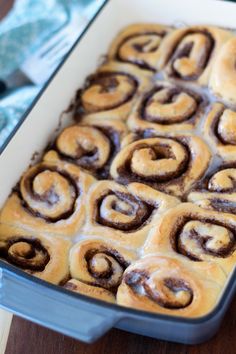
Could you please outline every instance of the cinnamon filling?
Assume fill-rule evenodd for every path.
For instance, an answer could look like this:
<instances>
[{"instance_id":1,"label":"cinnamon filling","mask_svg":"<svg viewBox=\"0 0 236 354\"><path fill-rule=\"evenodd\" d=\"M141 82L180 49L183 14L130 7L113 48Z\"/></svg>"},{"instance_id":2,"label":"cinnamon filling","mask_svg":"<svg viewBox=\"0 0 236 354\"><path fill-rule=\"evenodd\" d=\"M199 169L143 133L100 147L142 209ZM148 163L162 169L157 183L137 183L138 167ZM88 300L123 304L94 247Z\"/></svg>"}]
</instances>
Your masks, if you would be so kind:
<instances>
[{"instance_id":1,"label":"cinnamon filling","mask_svg":"<svg viewBox=\"0 0 236 354\"><path fill-rule=\"evenodd\" d=\"M230 114L225 118L223 122L221 122L221 118L222 120L226 114L227 111L229 112L230 111L223 108L217 113L216 113L211 125L211 130L221 144L226 145L236 145L236 138L235 129L236 125L233 118L235 118L236 117L231 117L230 118ZM227 126L227 118L228 120L231 118L232 123ZM236 114L235 112L232 112L231 114Z\"/></svg>"},{"instance_id":2,"label":"cinnamon filling","mask_svg":"<svg viewBox=\"0 0 236 354\"><path fill-rule=\"evenodd\" d=\"M21 268L25 270L33 271L43 271L48 263L50 259L49 253L43 245L42 245L40 240L36 239L30 239L22 237L14 237L14 235L11 239L0 242L0 257L4 259L8 262Z\"/></svg>"},{"instance_id":3,"label":"cinnamon filling","mask_svg":"<svg viewBox=\"0 0 236 354\"><path fill-rule=\"evenodd\" d=\"M142 297L144 293L152 301L156 303L160 306L169 309L179 309L184 308L190 305L193 299L193 293L191 288L188 283L181 279L171 278L161 278L155 281L151 277L147 272L141 272L137 270L136 271L132 271L126 274L124 278L124 282L137 294Z\"/></svg>"},{"instance_id":4,"label":"cinnamon filling","mask_svg":"<svg viewBox=\"0 0 236 354\"><path fill-rule=\"evenodd\" d=\"M210 203L213 208L218 211L227 213L236 214L236 200L235 202L227 201L229 200L217 199L215 198L210 200Z\"/></svg>"},{"instance_id":5,"label":"cinnamon filling","mask_svg":"<svg viewBox=\"0 0 236 354\"><path fill-rule=\"evenodd\" d=\"M95 279L92 285L96 286L100 286L104 288L115 292L120 284L121 282L124 270L128 267L129 263L114 249L108 249L102 246L98 249L92 249L87 252L84 257L87 265L89 274Z\"/></svg>"},{"instance_id":6,"label":"cinnamon filling","mask_svg":"<svg viewBox=\"0 0 236 354\"><path fill-rule=\"evenodd\" d=\"M140 105L139 111L139 115L141 119L160 124L164 125L168 125L176 123L181 123L185 121L190 121L194 119L197 112L201 110L203 101L202 97L194 92L184 89L180 87L173 87L157 86L146 94L143 100Z\"/></svg>"},{"instance_id":7,"label":"cinnamon filling","mask_svg":"<svg viewBox=\"0 0 236 354\"><path fill-rule=\"evenodd\" d=\"M22 187L17 187L15 190L18 194L24 208L34 216L41 218L48 222L56 222L62 219L66 219L70 217L74 212L76 206L76 202L79 195L79 191L77 185L72 177L66 172L53 167L49 167L45 165L46 166L39 166L36 171L32 174L26 177L23 184L23 188L28 195L30 199L29 201L26 201L23 195ZM44 205L47 210L53 210L54 206L61 202L61 196L55 190L55 186L52 185L50 189L40 193L40 194L34 191L34 185L36 177L45 172L47 171L55 174L55 179L57 175L68 184L71 202L67 209L59 212L57 216L49 216L44 214L37 209L38 203ZM37 203L34 207L34 202Z\"/></svg>"},{"instance_id":8,"label":"cinnamon filling","mask_svg":"<svg viewBox=\"0 0 236 354\"><path fill-rule=\"evenodd\" d=\"M217 220L199 217L195 215L191 216L189 212L189 216L185 216L179 219L170 237L172 247L177 253L181 254L194 261L202 261L208 259L208 260L212 257L227 258L236 250L236 244L235 242L236 238L234 227L230 225L227 225L222 222L217 221Z\"/></svg>"},{"instance_id":9,"label":"cinnamon filling","mask_svg":"<svg viewBox=\"0 0 236 354\"><path fill-rule=\"evenodd\" d=\"M198 183L196 188L194 190L200 192L227 193L231 193L235 191L236 191L236 164L234 163L229 163L220 166L216 169L208 174L206 176L203 180Z\"/></svg>"},{"instance_id":10,"label":"cinnamon filling","mask_svg":"<svg viewBox=\"0 0 236 354\"><path fill-rule=\"evenodd\" d=\"M206 30L198 31L190 30L185 32L181 38L177 42L172 51L169 58L170 58L169 76L183 79L187 81L190 80L196 80L202 74L204 70L207 66L211 57L215 44L214 39L210 33ZM204 50L201 50L201 54L200 54L199 44L201 40L201 45L204 46Z\"/></svg>"},{"instance_id":11,"label":"cinnamon filling","mask_svg":"<svg viewBox=\"0 0 236 354\"><path fill-rule=\"evenodd\" d=\"M164 31L158 33L149 31L151 32L147 32L139 33L128 36L122 40L117 49L116 58L119 61L131 63L135 64L141 68L153 71L156 71L156 68L149 64L147 60L141 58L137 58L137 53L143 53L148 54L148 53L152 54L156 52L159 48L160 43L163 38L167 33ZM133 50L135 54L131 55L130 50L126 55L126 49L127 47Z\"/></svg>"},{"instance_id":12,"label":"cinnamon filling","mask_svg":"<svg viewBox=\"0 0 236 354\"><path fill-rule=\"evenodd\" d=\"M132 99L136 92L138 87L138 82L135 77L127 73L119 72L100 72L102 73L97 73L88 77L85 84L84 89L78 90L76 95L75 112L75 119L78 118L79 119L83 114L88 113L92 113L114 109L128 102ZM85 95L88 91L90 89L90 97L91 103L86 102ZM101 100L98 100L98 95L103 96L101 95L106 94L106 100L104 97L104 105ZM120 92L119 89L123 82L124 86ZM100 106L96 106L96 102L101 102ZM114 94L118 94L117 95L116 99ZM93 101L93 95L95 96Z\"/></svg>"},{"instance_id":13,"label":"cinnamon filling","mask_svg":"<svg viewBox=\"0 0 236 354\"><path fill-rule=\"evenodd\" d=\"M110 191L105 195L101 196L97 201L97 205L95 219L97 223L106 226L116 229L129 232L135 231L144 226L145 223L147 223L153 212L155 208L154 206L142 201L137 199L131 195L118 192L114 191Z\"/></svg>"},{"instance_id":14,"label":"cinnamon filling","mask_svg":"<svg viewBox=\"0 0 236 354\"><path fill-rule=\"evenodd\" d=\"M185 142L178 139L178 141L184 149L185 153L184 159L178 162L172 152L171 147L165 144L159 145L161 144L153 145L149 146L148 143L141 143L135 146L134 150L126 160L123 165L118 167L118 172L119 176L118 181L123 184L127 184L131 182L135 182L146 183L152 187L160 190L164 189L167 184L182 177L188 170L191 160L191 153L188 146ZM149 151L149 159L153 161L167 161L172 159L176 164L176 169L171 171L171 170L161 173L157 169L157 175L146 175L139 173L135 172L131 165L132 160L134 155L136 151L143 151L141 150ZM166 167L170 167L170 165L166 163ZM177 142L177 139L172 139L176 142Z\"/></svg>"},{"instance_id":15,"label":"cinnamon filling","mask_svg":"<svg viewBox=\"0 0 236 354\"><path fill-rule=\"evenodd\" d=\"M74 150L69 153L64 150L61 142L61 147L58 142L63 133L63 130L62 132L54 143L48 147L47 151L52 149L57 151L61 159L77 165L89 171L95 175L99 179L107 179L109 176L109 169L112 161L114 157L120 148L120 133L110 127L92 126L82 125L81 128L95 129L103 135L103 141L100 141L98 147L98 142L94 141L92 146L86 146L86 140L84 143L84 147L77 141L77 146ZM109 145L109 150L105 159L104 157L104 146ZM65 146L68 146L69 142L66 143ZM101 159L105 160L101 163L100 161ZM102 150L101 145L103 148Z\"/></svg>"}]
</instances>

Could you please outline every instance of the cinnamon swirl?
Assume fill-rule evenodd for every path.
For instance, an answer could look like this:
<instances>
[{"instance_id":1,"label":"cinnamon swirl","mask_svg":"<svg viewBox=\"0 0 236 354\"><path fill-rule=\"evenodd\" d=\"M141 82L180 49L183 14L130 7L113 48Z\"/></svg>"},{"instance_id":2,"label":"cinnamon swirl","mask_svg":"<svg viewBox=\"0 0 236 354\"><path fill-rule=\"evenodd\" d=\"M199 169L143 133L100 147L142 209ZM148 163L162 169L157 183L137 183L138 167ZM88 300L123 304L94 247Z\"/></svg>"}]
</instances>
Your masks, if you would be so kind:
<instances>
[{"instance_id":1,"label":"cinnamon swirl","mask_svg":"<svg viewBox=\"0 0 236 354\"><path fill-rule=\"evenodd\" d=\"M28 232L25 230L6 225L0 224L0 258L13 265L14 265L28 273L47 281L55 284L59 284L65 280L69 274L69 268L68 255L70 246L70 242L56 237L52 238L44 234L40 234L36 232Z\"/></svg>"},{"instance_id":2,"label":"cinnamon swirl","mask_svg":"<svg viewBox=\"0 0 236 354\"><path fill-rule=\"evenodd\" d=\"M137 94L140 94L149 84L151 77L150 71L141 69L131 64L121 63L112 61L105 64L98 69L96 73L87 78L84 88L78 91L76 96L74 118L78 121L83 117L88 115L91 117L98 119L117 119L126 120L127 117L135 101Z\"/></svg>"},{"instance_id":3,"label":"cinnamon swirl","mask_svg":"<svg viewBox=\"0 0 236 354\"><path fill-rule=\"evenodd\" d=\"M99 236L106 240L111 240L134 249L141 246L146 238L147 233L157 220L165 211L179 203L178 199L157 191L143 184L137 183L132 183L125 186L119 184L113 181L101 181L94 184L89 191L87 201L87 211L84 235L89 236Z\"/></svg>"},{"instance_id":4,"label":"cinnamon swirl","mask_svg":"<svg viewBox=\"0 0 236 354\"><path fill-rule=\"evenodd\" d=\"M13 225L38 232L46 232L66 236L73 236L79 229L84 221L85 213L85 197L88 190L95 178L83 172L75 165L60 161L54 152L49 152L44 158L42 162L28 169L23 175L19 183L10 196L3 207L0 216L0 222Z\"/></svg>"},{"instance_id":5,"label":"cinnamon swirl","mask_svg":"<svg viewBox=\"0 0 236 354\"><path fill-rule=\"evenodd\" d=\"M61 159L73 163L94 174L97 178L102 179L109 177L109 169L111 162L115 155L119 150L121 141L126 134L127 128L123 122L116 120L111 121L107 120L97 120L93 118L85 118L80 125L74 125L67 127L60 133L52 147L58 154Z\"/></svg>"},{"instance_id":6,"label":"cinnamon swirl","mask_svg":"<svg viewBox=\"0 0 236 354\"><path fill-rule=\"evenodd\" d=\"M225 162L230 162L235 161L236 151L236 111L231 110L219 103L215 103L212 108L207 117L205 123L203 127L203 134L205 139L209 144L216 152Z\"/></svg>"},{"instance_id":7,"label":"cinnamon swirl","mask_svg":"<svg viewBox=\"0 0 236 354\"><path fill-rule=\"evenodd\" d=\"M192 190L188 196L188 200L195 203L204 208L211 209L226 213L235 214L236 216L236 164L230 165L224 165L208 174L201 183L198 184L196 188Z\"/></svg>"},{"instance_id":8,"label":"cinnamon swirl","mask_svg":"<svg viewBox=\"0 0 236 354\"><path fill-rule=\"evenodd\" d=\"M172 80L179 80L187 82L194 82L204 86L208 85L208 83L212 65L222 46L228 39L232 37L232 33L216 27L206 26L193 26L174 30L166 38L162 46L162 54L159 63L159 68L165 68L164 70L167 77Z\"/></svg>"},{"instance_id":9,"label":"cinnamon swirl","mask_svg":"<svg viewBox=\"0 0 236 354\"><path fill-rule=\"evenodd\" d=\"M161 135L166 133L192 131L196 126L199 121L205 114L208 103L206 98L193 90L171 84L167 82L158 81L156 84L141 97L137 101L135 108L130 115L128 121L128 125L131 131L154 131L158 134Z\"/></svg>"},{"instance_id":10,"label":"cinnamon swirl","mask_svg":"<svg viewBox=\"0 0 236 354\"><path fill-rule=\"evenodd\" d=\"M78 285L76 291L86 293L90 296L97 297L99 293L102 293L102 298L107 297L114 300L114 294L116 294L117 288L120 285L124 271L137 257L136 253L116 245L108 240L105 241L99 238L91 238L89 239L83 240L74 245L70 253L70 271L72 278L81 281L75 285Z\"/></svg>"},{"instance_id":11,"label":"cinnamon swirl","mask_svg":"<svg viewBox=\"0 0 236 354\"><path fill-rule=\"evenodd\" d=\"M153 229L148 238L144 250L145 254L159 252L157 253L178 254L183 256L189 260L194 261L194 264L201 261L215 263L222 267L226 273L230 273L236 264L236 216L203 209L196 205L191 203L182 203L166 213L157 225Z\"/></svg>"},{"instance_id":12,"label":"cinnamon swirl","mask_svg":"<svg viewBox=\"0 0 236 354\"><path fill-rule=\"evenodd\" d=\"M113 42L110 48L108 55L109 59L114 59L122 62L126 62L134 64L142 68L147 69L152 71L156 71L157 65L160 55L160 46L163 40L166 36L171 30L171 28L163 25L153 24L133 24L128 26L121 31Z\"/></svg>"},{"instance_id":13,"label":"cinnamon swirl","mask_svg":"<svg viewBox=\"0 0 236 354\"><path fill-rule=\"evenodd\" d=\"M162 137L157 137L142 139L137 135L128 135L123 144L121 151L117 154L112 163L110 171L112 177L117 181L124 184L131 182L139 182L147 184L154 188L178 197L184 196L196 183L204 174L209 164L211 157L209 149L202 139L193 135L185 135L166 138Z\"/></svg>"},{"instance_id":14,"label":"cinnamon swirl","mask_svg":"<svg viewBox=\"0 0 236 354\"><path fill-rule=\"evenodd\" d=\"M193 266L190 262L186 262L180 258L173 258L157 255L143 258L132 264L126 270L117 294L117 302L121 305L158 313L188 317L199 317L211 312L216 304L222 290L226 278L221 268L215 264L200 263Z\"/></svg>"}]
</instances>

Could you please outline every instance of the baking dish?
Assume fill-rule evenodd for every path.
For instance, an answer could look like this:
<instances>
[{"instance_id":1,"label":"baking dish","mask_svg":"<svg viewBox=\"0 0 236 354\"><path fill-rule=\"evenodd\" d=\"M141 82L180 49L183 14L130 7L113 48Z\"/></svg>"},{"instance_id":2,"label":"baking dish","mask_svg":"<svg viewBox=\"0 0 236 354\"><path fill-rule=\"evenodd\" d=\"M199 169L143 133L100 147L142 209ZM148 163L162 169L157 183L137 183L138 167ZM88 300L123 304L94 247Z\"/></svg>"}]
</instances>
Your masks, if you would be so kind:
<instances>
[{"instance_id":1,"label":"baking dish","mask_svg":"<svg viewBox=\"0 0 236 354\"><path fill-rule=\"evenodd\" d=\"M102 54L106 53L108 45L120 29L129 23L140 22L153 22L177 25L181 23L188 24L197 24L204 23L233 28L235 5L229 3L208 1L146 0L114 0L106 1L100 11L72 50L67 59L53 77L41 95L16 129L9 144L5 144L5 148L0 158L0 203L2 204L22 173L30 162L33 152L39 151L46 145L57 125L61 113L69 104L77 88L81 85L88 74L94 71ZM14 267L1 262L1 282L0 303L2 307L36 322L76 338L89 342L95 340L113 326L133 332L151 336L157 338L192 344L201 342L208 339L217 331L224 314L235 291L235 270L232 275L218 304L211 313L203 317L195 319L188 319L163 315L159 315L123 308L116 305L112 305L80 295L71 293L64 289L59 288L27 275ZM122 15L128 13L127 18ZM207 17L210 12L211 18Z\"/></svg>"}]
</instances>

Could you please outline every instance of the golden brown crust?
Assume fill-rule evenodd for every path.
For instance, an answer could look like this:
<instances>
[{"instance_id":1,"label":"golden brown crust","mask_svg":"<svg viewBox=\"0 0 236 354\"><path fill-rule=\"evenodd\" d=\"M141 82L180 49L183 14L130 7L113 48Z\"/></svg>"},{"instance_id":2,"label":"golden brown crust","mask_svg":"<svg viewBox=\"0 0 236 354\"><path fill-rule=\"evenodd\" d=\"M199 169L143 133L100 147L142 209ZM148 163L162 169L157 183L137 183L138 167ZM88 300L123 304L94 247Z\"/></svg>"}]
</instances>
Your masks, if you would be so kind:
<instances>
[{"instance_id":1,"label":"golden brown crust","mask_svg":"<svg viewBox=\"0 0 236 354\"><path fill-rule=\"evenodd\" d=\"M71 279L63 286L68 290L73 291L78 293L84 295L95 298L96 299L101 300L112 303L115 303L116 301L114 294L107 290L103 288L96 286L96 287L85 283L80 281L76 279Z\"/></svg>"},{"instance_id":2,"label":"golden brown crust","mask_svg":"<svg viewBox=\"0 0 236 354\"><path fill-rule=\"evenodd\" d=\"M89 291L92 297L96 297L98 295L98 291L101 292L102 298L109 296L110 299L114 299L114 294L116 294L117 289L121 282L124 270L135 260L137 259L137 253L122 247L108 240L104 240L101 238L96 237L94 238L90 238L84 239L75 244L71 250L69 259L70 265L70 273L72 278L80 281L80 287L78 290L82 289L82 291ZM85 284L83 287L82 283Z\"/></svg>"},{"instance_id":3,"label":"golden brown crust","mask_svg":"<svg viewBox=\"0 0 236 354\"><path fill-rule=\"evenodd\" d=\"M163 81L157 81L156 84L143 94L138 100L128 119L128 125L131 131L149 131L156 132L159 136L173 132L188 132L193 130L199 122L199 120L204 118L205 113L208 103L207 98L191 89L179 86Z\"/></svg>"},{"instance_id":4,"label":"golden brown crust","mask_svg":"<svg viewBox=\"0 0 236 354\"><path fill-rule=\"evenodd\" d=\"M208 85L208 83L212 65L222 46L228 39L232 37L232 33L216 27L208 26L193 26L189 27L186 27L172 31L165 39L163 42L161 56L159 63L159 67L160 69L164 68L165 74L169 79L176 81L194 82L204 86Z\"/></svg>"},{"instance_id":5,"label":"golden brown crust","mask_svg":"<svg viewBox=\"0 0 236 354\"><path fill-rule=\"evenodd\" d=\"M174 258L158 255L152 255L141 259L134 263L125 271L122 283L118 289L117 298L118 304L128 307L154 312L178 316L191 317L199 317L207 314L214 309L225 282L226 278L220 267L212 263L198 263L193 267L191 263L184 260L178 257Z\"/></svg>"},{"instance_id":6,"label":"golden brown crust","mask_svg":"<svg viewBox=\"0 0 236 354\"><path fill-rule=\"evenodd\" d=\"M202 139L193 135L185 135L166 138L162 137L155 137L143 139L137 135L131 134L124 139L123 146L121 150L113 160L110 171L111 176L117 181L126 184L130 182L141 182L149 185L154 188L178 197L185 195L204 174L209 164L211 157L209 149Z\"/></svg>"},{"instance_id":7,"label":"golden brown crust","mask_svg":"<svg viewBox=\"0 0 236 354\"><path fill-rule=\"evenodd\" d=\"M71 244L68 240L64 240L56 237L52 238L44 234L41 234L37 232L31 232L18 228L2 224L0 224L0 254L1 258L9 263L18 267L26 272L44 280L55 284L59 284L67 278L69 274L69 266L68 255Z\"/></svg>"},{"instance_id":8,"label":"golden brown crust","mask_svg":"<svg viewBox=\"0 0 236 354\"><path fill-rule=\"evenodd\" d=\"M59 134L51 148L57 152L61 160L70 162L80 167L89 172L99 179L109 178L109 167L115 155L120 150L121 141L127 133L127 127L122 121L116 120L108 120L85 117L79 125L72 125L63 129L61 133Z\"/></svg>"},{"instance_id":9,"label":"golden brown crust","mask_svg":"<svg viewBox=\"0 0 236 354\"><path fill-rule=\"evenodd\" d=\"M162 42L165 37L171 30L171 28L166 26L157 24L141 23L136 23L138 24L133 24L126 27L121 31L112 43L109 50L108 54L108 58L117 60L123 62L127 62L149 70L155 71L157 67L157 63L159 59L160 55L160 47Z\"/></svg>"},{"instance_id":10,"label":"golden brown crust","mask_svg":"<svg viewBox=\"0 0 236 354\"><path fill-rule=\"evenodd\" d=\"M96 73L88 78L84 88L78 91L75 104L75 120L80 120L82 117L87 116L98 119L117 119L126 120L129 113L136 99L137 95L141 93L150 84L151 76L151 72L146 70L141 69L131 64L121 63L114 61L110 61L99 68Z\"/></svg>"},{"instance_id":11,"label":"golden brown crust","mask_svg":"<svg viewBox=\"0 0 236 354\"><path fill-rule=\"evenodd\" d=\"M46 232L63 236L74 236L78 231L84 222L85 212L85 196L90 186L94 181L93 177L83 172L76 166L59 160L57 154L51 151L44 158L42 162L28 169L23 175L17 189L13 192L6 202L0 214L0 222L39 232Z\"/></svg>"},{"instance_id":12,"label":"golden brown crust","mask_svg":"<svg viewBox=\"0 0 236 354\"><path fill-rule=\"evenodd\" d=\"M182 203L165 214L158 224L156 224L149 236L146 244L144 248L144 253L148 254L157 252L162 253L168 253L172 255L178 254L191 261L195 264L201 261L218 263L226 273L230 273L236 264L236 245L235 241L236 237L235 231L236 225L236 216L203 209L192 203Z\"/></svg>"},{"instance_id":13,"label":"golden brown crust","mask_svg":"<svg viewBox=\"0 0 236 354\"><path fill-rule=\"evenodd\" d=\"M236 107L236 72L235 68L236 46L236 38L233 37L222 47L215 60L210 78L209 86L212 90L214 94L224 102L235 107Z\"/></svg>"},{"instance_id":14,"label":"golden brown crust","mask_svg":"<svg viewBox=\"0 0 236 354\"><path fill-rule=\"evenodd\" d=\"M198 184L197 188L193 189L188 196L188 201L193 202L202 207L205 208L236 215L236 182L236 164L229 164L216 169L210 173Z\"/></svg>"},{"instance_id":15,"label":"golden brown crust","mask_svg":"<svg viewBox=\"0 0 236 354\"><path fill-rule=\"evenodd\" d=\"M111 240L125 246L135 249L142 246L150 229L164 212L179 203L178 199L167 195L161 192L155 190L143 184L137 183L131 183L126 186L121 185L113 181L101 181L94 184L89 191L86 204L87 208L86 217L86 222L84 230L84 235L89 236L97 236L102 237L105 241Z\"/></svg>"},{"instance_id":16,"label":"golden brown crust","mask_svg":"<svg viewBox=\"0 0 236 354\"><path fill-rule=\"evenodd\" d=\"M0 213L0 258L21 268L31 274L75 292L113 303L117 301L117 290L119 304L149 311L188 317L198 317L206 314L213 309L236 262L236 113L210 97L209 92L197 86L207 86L211 75L210 86L213 92L228 104L236 106L234 80L236 41L227 41L234 33L215 27L203 25L174 29L165 26L144 23L131 25L123 29L114 40L102 65L86 81L70 108L69 121L61 121L57 131L58 136L45 148L43 160L27 170L16 185ZM70 242L64 239L70 237L74 241L73 248Z\"/></svg>"},{"instance_id":17,"label":"golden brown crust","mask_svg":"<svg viewBox=\"0 0 236 354\"><path fill-rule=\"evenodd\" d=\"M230 109L219 103L214 103L206 119L203 129L203 135L205 139L215 152L218 155L226 162L231 162L235 161L236 151L236 112Z\"/></svg>"}]
</instances>

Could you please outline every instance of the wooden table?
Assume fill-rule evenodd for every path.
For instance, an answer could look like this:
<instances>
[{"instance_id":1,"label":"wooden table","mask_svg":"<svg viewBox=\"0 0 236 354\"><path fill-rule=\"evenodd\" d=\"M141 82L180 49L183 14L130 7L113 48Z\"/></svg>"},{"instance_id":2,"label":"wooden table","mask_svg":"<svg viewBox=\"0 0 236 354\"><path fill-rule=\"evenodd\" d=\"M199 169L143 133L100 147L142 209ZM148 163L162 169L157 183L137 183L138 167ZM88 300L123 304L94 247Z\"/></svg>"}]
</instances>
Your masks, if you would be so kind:
<instances>
[{"instance_id":1,"label":"wooden table","mask_svg":"<svg viewBox=\"0 0 236 354\"><path fill-rule=\"evenodd\" d=\"M88 345L52 331L31 323L18 317L14 317L9 336L7 347L5 354L89 354L160 354L215 354L236 354L236 342L235 338L236 330L236 298L230 308L227 314L219 332L212 340L204 344L194 346L190 346L160 341L146 337L135 335L119 330L113 329L102 338L93 344Z\"/></svg>"}]
</instances>

